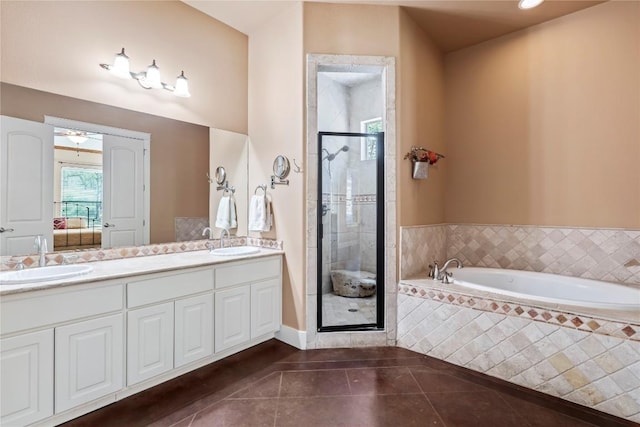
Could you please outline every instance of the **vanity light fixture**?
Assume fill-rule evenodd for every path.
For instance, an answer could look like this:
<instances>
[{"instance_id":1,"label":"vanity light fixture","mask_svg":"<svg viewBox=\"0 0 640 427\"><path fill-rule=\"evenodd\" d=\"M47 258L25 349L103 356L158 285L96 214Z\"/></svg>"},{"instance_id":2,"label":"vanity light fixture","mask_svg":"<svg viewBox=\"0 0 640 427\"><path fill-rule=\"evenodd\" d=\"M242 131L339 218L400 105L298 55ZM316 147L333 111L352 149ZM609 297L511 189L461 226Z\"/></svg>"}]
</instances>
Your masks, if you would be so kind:
<instances>
[{"instance_id":1,"label":"vanity light fixture","mask_svg":"<svg viewBox=\"0 0 640 427\"><path fill-rule=\"evenodd\" d=\"M530 9L534 8L540 5L544 0L520 0L518 4L518 7L523 10Z\"/></svg>"},{"instance_id":2,"label":"vanity light fixture","mask_svg":"<svg viewBox=\"0 0 640 427\"><path fill-rule=\"evenodd\" d=\"M102 68L107 70L117 77L125 79L135 79L143 88L148 89L155 88L168 90L177 96L187 98L191 96L189 92L188 81L184 75L184 71L177 77L175 86L167 84L161 81L160 70L156 63L155 58L145 71L136 73L130 71L130 64L129 57L125 54L125 50L123 47L121 51L115 55L113 64L99 64Z\"/></svg>"}]
</instances>

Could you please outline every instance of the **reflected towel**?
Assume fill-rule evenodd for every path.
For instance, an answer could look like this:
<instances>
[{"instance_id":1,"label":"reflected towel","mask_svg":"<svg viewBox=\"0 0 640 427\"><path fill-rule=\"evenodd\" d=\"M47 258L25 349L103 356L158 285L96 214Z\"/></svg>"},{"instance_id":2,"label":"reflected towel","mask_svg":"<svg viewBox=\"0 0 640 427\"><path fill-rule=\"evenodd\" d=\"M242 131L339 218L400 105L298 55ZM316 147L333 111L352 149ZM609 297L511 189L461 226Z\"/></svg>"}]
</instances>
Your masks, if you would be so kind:
<instances>
[{"instance_id":1,"label":"reflected towel","mask_svg":"<svg viewBox=\"0 0 640 427\"><path fill-rule=\"evenodd\" d=\"M230 196L223 196L220 201L219 204L216 217L215 227L219 228L228 229L226 230L237 228L237 216L235 204L234 199Z\"/></svg>"},{"instance_id":2,"label":"reflected towel","mask_svg":"<svg viewBox=\"0 0 640 427\"><path fill-rule=\"evenodd\" d=\"M249 231L257 231L262 232L270 230L272 221L270 203L266 196L262 195L253 195L250 202L248 227Z\"/></svg>"}]
</instances>

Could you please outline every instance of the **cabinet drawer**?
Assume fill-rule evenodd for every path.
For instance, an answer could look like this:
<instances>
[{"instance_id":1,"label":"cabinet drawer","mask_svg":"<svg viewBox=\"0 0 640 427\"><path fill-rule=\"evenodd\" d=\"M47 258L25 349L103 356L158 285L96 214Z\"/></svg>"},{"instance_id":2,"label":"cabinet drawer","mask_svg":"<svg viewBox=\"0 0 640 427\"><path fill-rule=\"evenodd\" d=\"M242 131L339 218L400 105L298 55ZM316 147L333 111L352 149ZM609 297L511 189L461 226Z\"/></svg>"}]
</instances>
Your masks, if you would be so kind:
<instances>
[{"instance_id":1,"label":"cabinet drawer","mask_svg":"<svg viewBox=\"0 0 640 427\"><path fill-rule=\"evenodd\" d=\"M127 288L127 307L130 308L175 299L186 296L211 290L213 289L213 270L210 268L193 271L189 271L176 274L158 275L149 278L128 283Z\"/></svg>"},{"instance_id":2,"label":"cabinet drawer","mask_svg":"<svg viewBox=\"0 0 640 427\"><path fill-rule=\"evenodd\" d=\"M4 334L49 325L120 310L123 308L123 284L106 285L80 289L63 291L44 295L33 296L2 302L1 307L1 333Z\"/></svg>"},{"instance_id":3,"label":"cabinet drawer","mask_svg":"<svg viewBox=\"0 0 640 427\"><path fill-rule=\"evenodd\" d=\"M278 257L258 261L254 260L243 262L234 263L229 265L217 267L215 269L215 288L219 289L236 285L264 280L270 278L279 276L281 273L281 259Z\"/></svg>"}]
</instances>

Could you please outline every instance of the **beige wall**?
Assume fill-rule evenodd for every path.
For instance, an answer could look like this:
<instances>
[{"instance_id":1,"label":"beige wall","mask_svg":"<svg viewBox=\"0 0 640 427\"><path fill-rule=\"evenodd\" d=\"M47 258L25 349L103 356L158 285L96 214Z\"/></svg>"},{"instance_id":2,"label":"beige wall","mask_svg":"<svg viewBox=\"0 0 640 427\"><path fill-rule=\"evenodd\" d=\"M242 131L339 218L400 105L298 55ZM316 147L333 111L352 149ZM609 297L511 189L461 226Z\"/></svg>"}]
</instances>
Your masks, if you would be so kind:
<instances>
[{"instance_id":1,"label":"beige wall","mask_svg":"<svg viewBox=\"0 0 640 427\"><path fill-rule=\"evenodd\" d=\"M640 34L640 2L615 2L604 3L564 17L447 55L445 65L447 167L446 222L467 223L562 225L604 227L640 227Z\"/></svg>"},{"instance_id":2,"label":"beige wall","mask_svg":"<svg viewBox=\"0 0 640 427\"><path fill-rule=\"evenodd\" d=\"M430 38L402 8L400 14L400 43L398 91L400 95L397 109L398 125L398 160L397 171L398 193L398 226L406 226L443 223L444 219L445 174L450 162L447 158L430 167L429 176L426 180L412 180L412 164L410 160L404 160L404 155L410 151L412 146L420 146L446 155L447 151L444 142L444 82L443 55Z\"/></svg>"},{"instance_id":3,"label":"beige wall","mask_svg":"<svg viewBox=\"0 0 640 427\"><path fill-rule=\"evenodd\" d=\"M381 6L318 3L304 3L304 53L314 53L390 56L398 57L398 7Z\"/></svg>"},{"instance_id":4,"label":"beige wall","mask_svg":"<svg viewBox=\"0 0 640 427\"><path fill-rule=\"evenodd\" d=\"M274 158L280 154L287 156L292 163L295 157L300 165L304 156L303 115L303 82L304 68L302 38L302 5L299 1L293 3L252 33L249 40L249 120L250 152L249 191L251 196L258 184L269 184ZM291 172L288 186L278 186L274 189L268 189L274 214L274 226L270 232L260 234L265 237L276 238L284 241L285 261L283 272L283 324L298 330L305 330L305 234L304 175ZM261 235L251 231L248 235Z\"/></svg>"},{"instance_id":5,"label":"beige wall","mask_svg":"<svg viewBox=\"0 0 640 427\"><path fill-rule=\"evenodd\" d=\"M197 125L58 95L3 83L0 87L2 97L0 103L0 114L34 121L43 122L45 115L151 133L150 158L150 210L150 243L170 242L175 240L175 217L208 217L209 185L204 174L208 173L209 143L209 128Z\"/></svg>"},{"instance_id":6,"label":"beige wall","mask_svg":"<svg viewBox=\"0 0 640 427\"><path fill-rule=\"evenodd\" d=\"M179 1L1 1L1 63L0 74L3 82L175 119L247 134L247 36L194 9ZM179 98L164 90L144 90L134 81L115 78L97 65L101 63L112 63L114 56L124 46L130 59L133 71L142 71L156 58L165 82L172 84L183 69L189 80L192 97L188 99Z\"/></svg>"}]
</instances>

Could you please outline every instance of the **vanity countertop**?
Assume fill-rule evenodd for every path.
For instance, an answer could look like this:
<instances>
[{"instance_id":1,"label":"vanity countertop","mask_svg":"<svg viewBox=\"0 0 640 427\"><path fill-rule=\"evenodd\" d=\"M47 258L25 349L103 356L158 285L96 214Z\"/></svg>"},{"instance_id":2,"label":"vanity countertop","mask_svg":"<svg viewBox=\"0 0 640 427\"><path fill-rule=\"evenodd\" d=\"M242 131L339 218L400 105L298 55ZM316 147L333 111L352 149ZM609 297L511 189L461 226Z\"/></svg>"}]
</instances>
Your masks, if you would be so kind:
<instances>
[{"instance_id":1,"label":"vanity countertop","mask_svg":"<svg viewBox=\"0 0 640 427\"><path fill-rule=\"evenodd\" d=\"M114 279L127 278L133 276L191 268L215 265L244 260L248 260L270 256L284 254L283 250L260 248L259 252L254 254L234 256L222 256L210 254L208 250L195 251L158 255L117 259L111 260L91 262L83 265L90 265L94 268L90 273L65 279L16 284L0 284L0 296L4 296L33 291Z\"/></svg>"}]
</instances>

